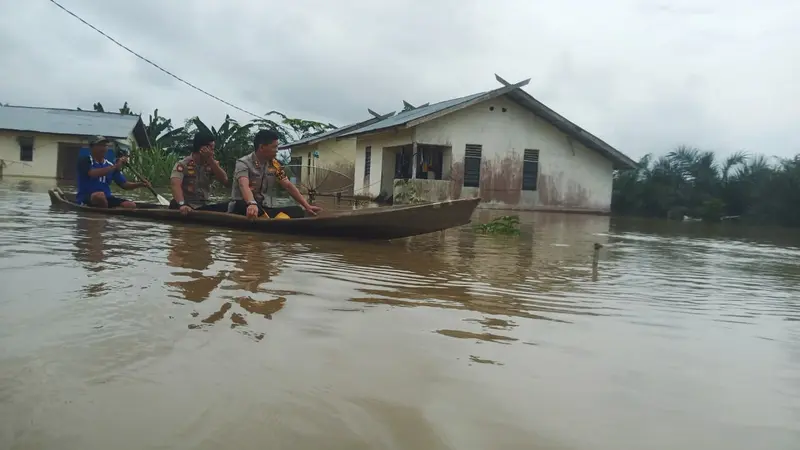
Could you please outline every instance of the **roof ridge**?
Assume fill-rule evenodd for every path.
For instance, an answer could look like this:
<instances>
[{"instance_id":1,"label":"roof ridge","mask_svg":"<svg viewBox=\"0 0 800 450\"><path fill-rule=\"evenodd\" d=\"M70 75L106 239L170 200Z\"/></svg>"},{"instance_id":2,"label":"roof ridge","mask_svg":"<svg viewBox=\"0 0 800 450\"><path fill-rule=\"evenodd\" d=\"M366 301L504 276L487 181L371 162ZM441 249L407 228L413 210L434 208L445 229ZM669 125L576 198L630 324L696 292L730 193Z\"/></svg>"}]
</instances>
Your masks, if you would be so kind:
<instances>
[{"instance_id":1,"label":"roof ridge","mask_svg":"<svg viewBox=\"0 0 800 450\"><path fill-rule=\"evenodd\" d=\"M62 111L86 113L101 114L106 114L120 116L136 116L141 117L141 114L124 114L119 112L107 111L99 111L91 110L75 109L63 108L51 107L37 106L17 105L13 105L9 104L1 107L5 108L35 109L40 110Z\"/></svg>"}]
</instances>

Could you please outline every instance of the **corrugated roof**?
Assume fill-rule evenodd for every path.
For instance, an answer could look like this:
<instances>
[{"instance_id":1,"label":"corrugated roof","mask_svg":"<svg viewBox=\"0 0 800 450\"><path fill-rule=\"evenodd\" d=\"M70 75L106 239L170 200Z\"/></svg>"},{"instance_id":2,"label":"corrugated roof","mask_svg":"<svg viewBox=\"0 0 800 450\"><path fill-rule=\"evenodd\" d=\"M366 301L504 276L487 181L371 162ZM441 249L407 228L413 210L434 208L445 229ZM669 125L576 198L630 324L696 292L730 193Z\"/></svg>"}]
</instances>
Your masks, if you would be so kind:
<instances>
[{"instance_id":1,"label":"corrugated roof","mask_svg":"<svg viewBox=\"0 0 800 450\"><path fill-rule=\"evenodd\" d=\"M280 146L279 149L284 149L298 146L311 144L335 137L339 136L354 129L372 124L391 116L395 113L394 112L378 117L373 117L369 119L344 126L318 134L314 135L286 144Z\"/></svg>"},{"instance_id":2,"label":"corrugated roof","mask_svg":"<svg viewBox=\"0 0 800 450\"><path fill-rule=\"evenodd\" d=\"M527 84L528 80L515 84L509 84L498 78L506 86L490 91L482 92L402 112L392 117L367 126L358 128L341 135L337 138L342 138L364 134L397 127L405 127L410 128L451 113L463 108L497 97L504 95L550 123L568 136L580 142L588 148L598 152L613 162L615 168L637 168L637 163L627 156L612 147L603 141L555 112L524 91L521 87Z\"/></svg>"},{"instance_id":3,"label":"corrugated roof","mask_svg":"<svg viewBox=\"0 0 800 450\"><path fill-rule=\"evenodd\" d=\"M338 137L346 137L394 127L403 125L414 120L437 113L452 107L475 99L487 93L482 91L481 93L444 101L430 105L402 112L384 120L350 131Z\"/></svg>"},{"instance_id":4,"label":"corrugated roof","mask_svg":"<svg viewBox=\"0 0 800 450\"><path fill-rule=\"evenodd\" d=\"M135 130L141 122L140 116L90 111L18 106L2 106L0 110L0 129L8 130L82 136L100 135L112 138L127 138L133 131L136 136L137 144L141 146L149 144L141 124L141 130Z\"/></svg>"}]
</instances>

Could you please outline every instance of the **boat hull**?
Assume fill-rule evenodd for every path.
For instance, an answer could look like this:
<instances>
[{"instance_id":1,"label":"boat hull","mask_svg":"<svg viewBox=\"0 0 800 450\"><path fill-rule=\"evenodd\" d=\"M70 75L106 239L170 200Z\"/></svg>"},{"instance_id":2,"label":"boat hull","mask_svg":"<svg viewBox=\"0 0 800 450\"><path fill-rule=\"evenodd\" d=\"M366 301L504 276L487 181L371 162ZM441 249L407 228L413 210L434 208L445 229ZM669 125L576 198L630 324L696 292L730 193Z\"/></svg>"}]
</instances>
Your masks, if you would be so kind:
<instances>
[{"instance_id":1,"label":"boat hull","mask_svg":"<svg viewBox=\"0 0 800 450\"><path fill-rule=\"evenodd\" d=\"M473 198L425 204L328 212L323 212L320 216L292 219L249 219L243 216L226 213L202 211L193 211L186 215L158 204L137 202L137 209L113 208L109 209L84 206L74 203L74 195L55 190L48 190L52 206L68 209L115 216L131 217L166 222L196 223L270 233L381 240L389 240L431 233L468 224L481 198Z\"/></svg>"}]
</instances>

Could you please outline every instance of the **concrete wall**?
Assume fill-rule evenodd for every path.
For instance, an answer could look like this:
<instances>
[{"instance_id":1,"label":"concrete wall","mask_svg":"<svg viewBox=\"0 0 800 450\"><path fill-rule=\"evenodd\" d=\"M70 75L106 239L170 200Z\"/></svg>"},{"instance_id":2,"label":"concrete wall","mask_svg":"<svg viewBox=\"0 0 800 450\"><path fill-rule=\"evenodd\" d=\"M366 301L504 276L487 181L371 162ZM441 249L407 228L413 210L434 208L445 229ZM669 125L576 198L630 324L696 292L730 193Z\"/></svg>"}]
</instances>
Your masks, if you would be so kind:
<instances>
[{"instance_id":1,"label":"concrete wall","mask_svg":"<svg viewBox=\"0 0 800 450\"><path fill-rule=\"evenodd\" d=\"M551 125L504 96L462 110L416 127L414 132L417 143L452 146L451 185L452 199L480 195L486 203L481 206L504 208L609 211L612 191L612 162L600 154L572 140ZM478 144L483 145L480 188L462 187L465 144ZM538 187L536 191L522 191L522 157L525 149L539 149L539 168Z\"/></svg>"},{"instance_id":2,"label":"concrete wall","mask_svg":"<svg viewBox=\"0 0 800 450\"><path fill-rule=\"evenodd\" d=\"M292 157L303 157L303 164L307 166L308 157L308 153L316 151L319 153L319 157L312 160L312 165L319 167L325 167L334 170L347 172L346 174L350 176L355 164L357 139L355 138L338 141L334 138L311 145L305 145L292 148Z\"/></svg>"},{"instance_id":3,"label":"concrete wall","mask_svg":"<svg viewBox=\"0 0 800 450\"><path fill-rule=\"evenodd\" d=\"M356 148L356 157L354 183L355 193L361 195L369 195L373 197L380 195L382 191L390 196L393 190L394 160L395 151L384 151L385 148L400 146L412 143L413 139L413 130L401 130L399 131L390 131L378 134L362 136L358 138ZM366 146L371 146L371 172L369 182L364 184ZM383 161L386 160L386 170L384 171ZM388 179L380 175L388 175Z\"/></svg>"},{"instance_id":4,"label":"concrete wall","mask_svg":"<svg viewBox=\"0 0 800 450\"><path fill-rule=\"evenodd\" d=\"M3 176L21 176L55 178L57 174L57 167L59 143L67 143L78 144L87 142L80 137L45 134L20 133L12 131L0 131L0 159L5 160L5 166L2 170ZM33 161L20 162L20 147L16 138L21 135L34 137Z\"/></svg>"},{"instance_id":5,"label":"concrete wall","mask_svg":"<svg viewBox=\"0 0 800 450\"><path fill-rule=\"evenodd\" d=\"M305 145L292 148L292 157L302 157L303 168L303 176L307 176L308 154L312 152L312 173L317 168L327 169L334 172L325 172L319 171L314 175L327 186L316 186L322 192L329 190L339 191L346 185L352 185L354 179L357 141L355 137L349 139L338 141L334 138L311 145ZM343 193L352 195L352 186ZM318 151L319 158L313 158L313 151Z\"/></svg>"}]
</instances>

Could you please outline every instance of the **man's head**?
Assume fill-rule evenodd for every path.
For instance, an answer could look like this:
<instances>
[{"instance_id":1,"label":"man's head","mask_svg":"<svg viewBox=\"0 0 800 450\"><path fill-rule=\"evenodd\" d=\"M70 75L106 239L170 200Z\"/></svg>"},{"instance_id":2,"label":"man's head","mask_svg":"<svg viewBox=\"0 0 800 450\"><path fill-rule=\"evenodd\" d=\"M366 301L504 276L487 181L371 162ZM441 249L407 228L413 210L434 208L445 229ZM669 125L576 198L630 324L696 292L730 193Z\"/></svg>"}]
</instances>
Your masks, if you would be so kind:
<instances>
[{"instance_id":1,"label":"man's head","mask_svg":"<svg viewBox=\"0 0 800 450\"><path fill-rule=\"evenodd\" d=\"M215 138L212 134L205 132L198 131L195 135L193 139L193 146L192 150L194 154L201 151L203 147L208 147L213 152L215 145Z\"/></svg>"},{"instance_id":2,"label":"man's head","mask_svg":"<svg viewBox=\"0 0 800 450\"><path fill-rule=\"evenodd\" d=\"M100 160L104 159L107 152L110 141L109 139L103 136L92 136L89 140L89 146L92 157Z\"/></svg>"},{"instance_id":3,"label":"man's head","mask_svg":"<svg viewBox=\"0 0 800 450\"><path fill-rule=\"evenodd\" d=\"M276 157L278 148L278 139L279 137L277 133L271 130L262 130L257 132L254 138L254 149L256 153L269 159L273 159Z\"/></svg>"}]
</instances>

